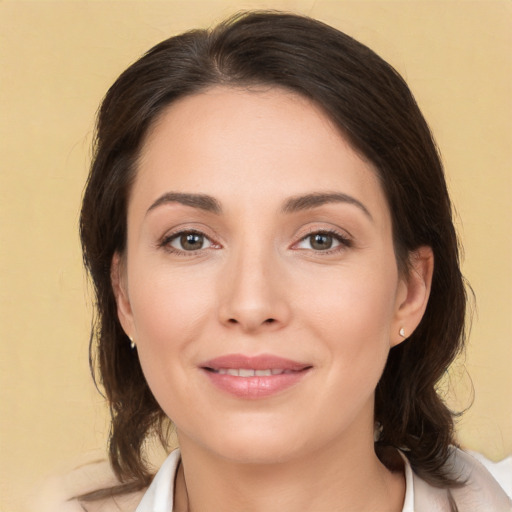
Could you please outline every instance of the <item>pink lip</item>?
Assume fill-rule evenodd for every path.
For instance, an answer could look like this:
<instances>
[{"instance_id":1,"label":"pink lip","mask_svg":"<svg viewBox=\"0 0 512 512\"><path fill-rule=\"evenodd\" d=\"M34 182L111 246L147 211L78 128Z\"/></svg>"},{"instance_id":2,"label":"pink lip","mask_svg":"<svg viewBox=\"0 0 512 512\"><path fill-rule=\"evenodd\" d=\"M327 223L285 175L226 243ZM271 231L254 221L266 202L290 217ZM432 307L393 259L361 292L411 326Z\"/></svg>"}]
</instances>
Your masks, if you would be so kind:
<instances>
[{"instance_id":1,"label":"pink lip","mask_svg":"<svg viewBox=\"0 0 512 512\"><path fill-rule=\"evenodd\" d=\"M200 367L215 386L223 391L240 398L251 399L264 398L278 393L298 383L308 372L312 366L307 364L267 354L256 356L247 356L239 354L232 354L213 359L202 363ZM244 377L233 375L216 373L221 369L228 370L240 369L253 370L281 370L285 373Z\"/></svg>"}]
</instances>

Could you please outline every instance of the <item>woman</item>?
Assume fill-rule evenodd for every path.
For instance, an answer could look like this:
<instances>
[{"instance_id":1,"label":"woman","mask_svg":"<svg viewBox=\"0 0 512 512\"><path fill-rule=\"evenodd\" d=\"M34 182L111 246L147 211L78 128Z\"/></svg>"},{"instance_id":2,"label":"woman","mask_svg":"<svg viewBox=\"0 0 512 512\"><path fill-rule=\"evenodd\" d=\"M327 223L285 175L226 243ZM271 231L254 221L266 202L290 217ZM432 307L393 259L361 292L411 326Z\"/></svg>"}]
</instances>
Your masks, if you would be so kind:
<instances>
[{"instance_id":1,"label":"woman","mask_svg":"<svg viewBox=\"0 0 512 512\"><path fill-rule=\"evenodd\" d=\"M226 21L211 31L193 31L160 43L123 73L109 91L99 112L96 153L82 204L81 233L85 260L97 293L98 319L95 337L100 376L112 411L111 462L125 492L146 486L151 479L144 463L144 441L154 433L164 441L168 419L174 423L181 450L171 453L137 507L137 511L322 510L335 511L508 510L511 502L479 463L454 447L453 416L436 392L435 385L461 349L464 341L465 293L449 199L440 160L428 128L406 84L392 68L369 49L336 30L312 19L280 13L250 13Z\"/></svg>"}]
</instances>

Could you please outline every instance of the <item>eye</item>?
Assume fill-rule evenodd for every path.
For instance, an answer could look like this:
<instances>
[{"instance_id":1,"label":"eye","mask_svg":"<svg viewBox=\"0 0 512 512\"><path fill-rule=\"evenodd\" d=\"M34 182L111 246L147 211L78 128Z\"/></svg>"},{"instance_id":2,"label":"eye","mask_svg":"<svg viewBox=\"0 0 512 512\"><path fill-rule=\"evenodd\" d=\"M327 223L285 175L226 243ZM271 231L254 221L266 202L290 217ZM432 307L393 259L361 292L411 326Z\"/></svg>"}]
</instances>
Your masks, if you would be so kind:
<instances>
[{"instance_id":1,"label":"eye","mask_svg":"<svg viewBox=\"0 0 512 512\"><path fill-rule=\"evenodd\" d=\"M298 244L296 244L296 248L301 249L305 249L317 251L327 251L331 249L335 249L341 246L350 246L350 241L341 234L327 231L317 231L308 235L300 240Z\"/></svg>"},{"instance_id":2,"label":"eye","mask_svg":"<svg viewBox=\"0 0 512 512\"><path fill-rule=\"evenodd\" d=\"M173 235L164 240L164 245L172 248L178 251L189 252L208 248L213 245L209 238L207 238L203 233L192 231L185 231Z\"/></svg>"}]
</instances>

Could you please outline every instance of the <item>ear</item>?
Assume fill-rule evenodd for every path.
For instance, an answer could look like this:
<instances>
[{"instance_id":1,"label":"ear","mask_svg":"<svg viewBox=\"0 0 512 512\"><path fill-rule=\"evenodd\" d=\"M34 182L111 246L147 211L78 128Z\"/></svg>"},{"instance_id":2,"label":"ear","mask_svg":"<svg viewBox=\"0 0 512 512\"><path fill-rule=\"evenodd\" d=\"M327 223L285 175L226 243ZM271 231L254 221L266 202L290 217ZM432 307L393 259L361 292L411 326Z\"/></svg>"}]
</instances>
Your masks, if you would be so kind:
<instances>
[{"instance_id":1,"label":"ear","mask_svg":"<svg viewBox=\"0 0 512 512\"><path fill-rule=\"evenodd\" d=\"M392 346L398 345L412 334L419 324L426 309L430 294L434 264L434 256L431 247L423 246L409 254L409 266L407 274L401 279L398 288L395 313L390 341Z\"/></svg>"},{"instance_id":2,"label":"ear","mask_svg":"<svg viewBox=\"0 0 512 512\"><path fill-rule=\"evenodd\" d=\"M120 323L128 337L132 338L136 337L132 311L129 299L127 286L126 271L123 259L120 254L116 252L113 257L110 272L111 282L117 306L117 312Z\"/></svg>"}]
</instances>

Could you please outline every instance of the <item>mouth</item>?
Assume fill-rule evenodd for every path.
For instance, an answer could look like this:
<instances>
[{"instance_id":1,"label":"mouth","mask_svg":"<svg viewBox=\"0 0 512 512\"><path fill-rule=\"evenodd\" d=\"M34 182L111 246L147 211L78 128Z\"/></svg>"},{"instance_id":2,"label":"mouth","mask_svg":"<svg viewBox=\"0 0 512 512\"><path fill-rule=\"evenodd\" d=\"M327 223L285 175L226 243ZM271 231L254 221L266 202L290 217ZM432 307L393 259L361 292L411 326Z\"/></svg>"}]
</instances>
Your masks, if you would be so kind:
<instances>
[{"instance_id":1,"label":"mouth","mask_svg":"<svg viewBox=\"0 0 512 512\"><path fill-rule=\"evenodd\" d=\"M247 378L248 377L259 377L276 375L289 374L294 373L296 370L274 369L275 368L269 369L260 370L245 368L241 368L237 369L233 368L221 368L217 369L211 368L206 367L205 370L222 375L228 375Z\"/></svg>"},{"instance_id":2,"label":"mouth","mask_svg":"<svg viewBox=\"0 0 512 512\"><path fill-rule=\"evenodd\" d=\"M214 386L222 391L238 398L249 399L265 398L279 393L299 383L314 366L310 364L299 362L271 355L249 356L233 354L213 359L200 365L200 369L204 372Z\"/></svg>"}]
</instances>

